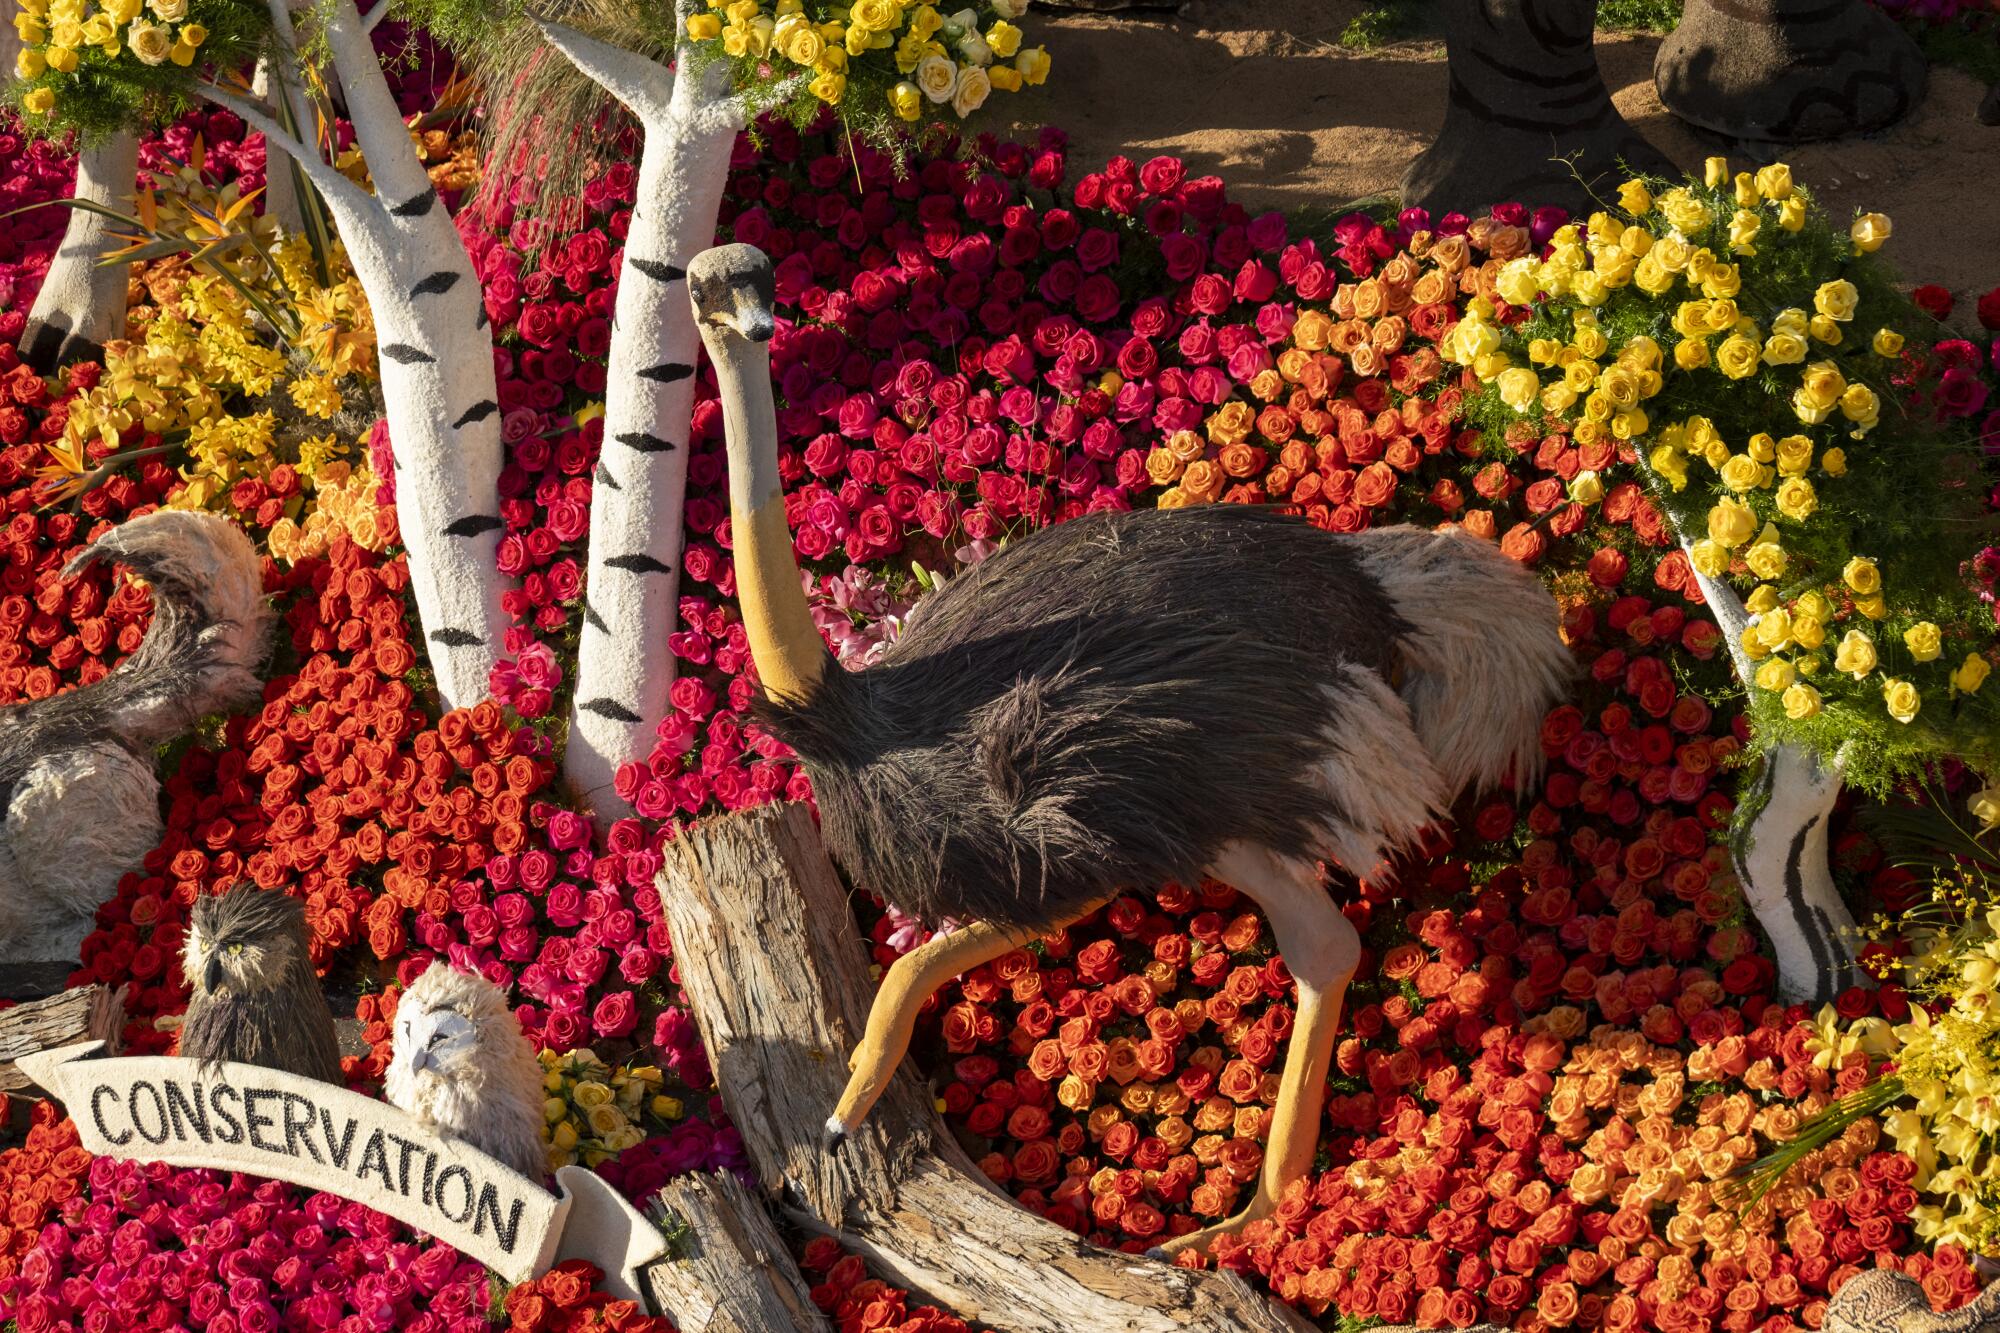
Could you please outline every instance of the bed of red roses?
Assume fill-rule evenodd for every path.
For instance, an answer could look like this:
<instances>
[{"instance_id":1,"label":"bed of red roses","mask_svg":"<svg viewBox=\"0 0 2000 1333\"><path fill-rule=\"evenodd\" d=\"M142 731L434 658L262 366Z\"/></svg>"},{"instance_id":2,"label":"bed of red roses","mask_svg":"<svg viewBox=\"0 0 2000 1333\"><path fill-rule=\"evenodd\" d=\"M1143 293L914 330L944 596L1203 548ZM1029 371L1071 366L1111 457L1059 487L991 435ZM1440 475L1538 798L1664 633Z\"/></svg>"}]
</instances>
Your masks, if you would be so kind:
<instances>
[{"instance_id":1,"label":"bed of red roses","mask_svg":"<svg viewBox=\"0 0 2000 1333\"><path fill-rule=\"evenodd\" d=\"M1546 573L1583 670L1574 698L1544 723L1548 773L1521 801L1473 805L1388 887L1335 882L1368 941L1314 1178L1218 1257L1316 1316L1428 1324L1693 1330L1817 1327L1828 1294L1861 1265L1903 1264L1944 1308L1978 1286L1963 1253L1914 1254L1908 1167L1863 1123L1741 1222L1716 1185L1858 1075L1812 1062L1798 1011L1782 1010L1719 847L1744 736L1713 622L1627 458L1556 436L1481 440L1454 419L1459 386L1432 346L1503 261L1545 241L1562 216L1508 207L1483 217L1349 217L1310 237L1165 159L1073 171L1058 132L1029 145L983 143L984 171L941 157L906 174L842 136L776 129L738 151L723 230L772 254L785 324L772 345L789 512L800 556L816 571L815 613L844 663L863 665L917 592L911 565L947 571L1006 537L1100 507L1213 502L1286 503L1336 531L1391 521L1460 522ZM732 603L719 410L706 395L696 411L674 714L620 787L642 814L597 837L556 786L553 756L575 629L614 275L635 173L611 164L561 227L503 206L459 215L499 335L510 652L481 705L440 717L428 709L401 561L342 544L268 576L285 625L263 707L169 757L166 838L101 913L74 979L129 984L127 1044L165 1050L186 995L177 972L181 926L194 895L247 878L305 899L316 962L365 986L355 1012L373 1049L347 1072L364 1089L380 1080L397 985L440 955L512 987L526 1031L545 1047L643 1053L686 1087L695 1114L602 1169L637 1199L680 1170L742 1165L690 1017L678 1006L655 876L661 844L691 817L810 793L783 750L744 724L754 680ZM1255 914L1219 885L1181 885L1135 899L961 979L938 997L919 1044L949 1119L1019 1202L1101 1243L1139 1249L1231 1211L1250 1178L1290 1016L1286 974ZM0 1155L12 1202L0 1230L0 1310L24 1331L190 1323L215 1328L641 1328L643 1319L563 1268L493 1304L477 1268L365 1210L269 1183L91 1160L46 1107L25 1144ZM84 496L78 516L40 504L33 478L91 364L45 382L0 348L0 488L7 509L0 593L0 701L38 697L103 674L144 633L146 596L100 570L64 586L55 571L98 527L168 498L179 479L150 458ZM845 1329L957 1329L817 1241L802 1254L817 1299ZM2000 351L1987 336L1913 353L1911 391L2000 446L1985 400ZM10 344L53 239L50 210L0 236ZM0 138L0 199L28 203L66 188L60 156ZM175 151L199 128L214 171L256 174L262 149L224 112L163 136ZM1852 830L1837 849L1852 889L1893 909L1912 887ZM281 472L230 499L253 531L295 483ZM863 923L883 963L921 938L917 924L886 913ZM1893 990L1843 996L1849 1015L1901 1007ZM408 110L436 83L413 74Z\"/></svg>"}]
</instances>

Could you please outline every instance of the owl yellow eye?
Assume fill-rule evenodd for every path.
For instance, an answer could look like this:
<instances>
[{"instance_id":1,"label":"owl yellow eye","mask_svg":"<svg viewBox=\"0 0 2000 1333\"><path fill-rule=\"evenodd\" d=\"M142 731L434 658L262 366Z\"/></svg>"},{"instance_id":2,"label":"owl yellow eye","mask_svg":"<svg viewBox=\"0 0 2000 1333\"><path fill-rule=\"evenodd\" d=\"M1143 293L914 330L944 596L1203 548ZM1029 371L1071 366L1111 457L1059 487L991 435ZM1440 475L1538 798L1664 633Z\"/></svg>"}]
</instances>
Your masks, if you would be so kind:
<instances>
[{"instance_id":1,"label":"owl yellow eye","mask_svg":"<svg viewBox=\"0 0 2000 1333\"><path fill-rule=\"evenodd\" d=\"M243 945L239 943L228 945L228 952L233 955L240 955L243 951Z\"/></svg>"}]
</instances>

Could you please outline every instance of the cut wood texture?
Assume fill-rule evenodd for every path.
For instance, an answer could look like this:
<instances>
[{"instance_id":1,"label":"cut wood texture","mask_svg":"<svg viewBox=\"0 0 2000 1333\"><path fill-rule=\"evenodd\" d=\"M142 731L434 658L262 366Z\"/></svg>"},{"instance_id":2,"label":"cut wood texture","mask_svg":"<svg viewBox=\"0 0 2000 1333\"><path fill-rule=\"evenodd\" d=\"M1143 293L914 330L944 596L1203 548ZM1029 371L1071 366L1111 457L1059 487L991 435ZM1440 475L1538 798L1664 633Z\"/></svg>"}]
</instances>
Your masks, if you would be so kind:
<instances>
[{"instance_id":1,"label":"cut wood texture","mask_svg":"<svg viewBox=\"0 0 2000 1333\"><path fill-rule=\"evenodd\" d=\"M793 804L726 816L695 826L671 846L661 878L681 982L700 1025L722 1094L763 1184L799 1226L841 1239L887 1277L967 1319L1014 1333L1304 1333L1310 1326L1232 1274L1193 1271L1095 1247L1017 1206L973 1167L934 1113L928 1095L907 1071L900 1075L866 1121L836 1152L823 1147L823 1127L847 1077L846 1055L864 1028L872 986L847 897L804 806Z\"/></svg>"},{"instance_id":2,"label":"cut wood texture","mask_svg":"<svg viewBox=\"0 0 2000 1333\"><path fill-rule=\"evenodd\" d=\"M122 989L116 993L104 985L96 984L62 992L54 996L0 1010L0 1092L18 1092L33 1086L32 1081L15 1066L21 1056L92 1040L105 1040L115 1055L123 1025Z\"/></svg>"},{"instance_id":3,"label":"cut wood texture","mask_svg":"<svg viewBox=\"0 0 2000 1333\"><path fill-rule=\"evenodd\" d=\"M830 1333L831 1324L813 1304L806 1284L765 1210L734 1175L693 1173L674 1179L658 1196L669 1215L668 1231L681 1230L674 1243L675 1257L648 1269L647 1281L658 1309L672 1319L680 1333Z\"/></svg>"}]
</instances>

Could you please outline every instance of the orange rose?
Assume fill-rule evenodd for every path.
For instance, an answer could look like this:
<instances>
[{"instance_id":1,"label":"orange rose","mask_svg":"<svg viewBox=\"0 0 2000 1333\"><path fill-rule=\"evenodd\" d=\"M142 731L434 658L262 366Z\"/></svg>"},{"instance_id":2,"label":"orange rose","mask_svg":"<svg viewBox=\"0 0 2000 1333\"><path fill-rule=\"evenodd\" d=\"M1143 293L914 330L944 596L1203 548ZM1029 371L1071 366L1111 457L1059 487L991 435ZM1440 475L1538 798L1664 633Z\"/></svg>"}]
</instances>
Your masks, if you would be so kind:
<instances>
[{"instance_id":1,"label":"orange rose","mask_svg":"<svg viewBox=\"0 0 2000 1333\"><path fill-rule=\"evenodd\" d=\"M1575 1320L1579 1311L1579 1299L1575 1286L1568 1282L1549 1283L1542 1288L1537 1305L1537 1311L1544 1322L1553 1327L1563 1327Z\"/></svg>"},{"instance_id":2,"label":"orange rose","mask_svg":"<svg viewBox=\"0 0 2000 1333\"><path fill-rule=\"evenodd\" d=\"M1264 470L1267 456L1264 450L1239 439L1224 445L1221 449L1217 460L1223 472L1229 477L1241 480L1257 475Z\"/></svg>"},{"instance_id":3,"label":"orange rose","mask_svg":"<svg viewBox=\"0 0 2000 1333\"><path fill-rule=\"evenodd\" d=\"M1225 1066L1218 1084L1220 1094L1239 1104L1255 1101L1261 1084L1261 1073L1255 1066L1246 1061L1236 1060Z\"/></svg>"},{"instance_id":4,"label":"orange rose","mask_svg":"<svg viewBox=\"0 0 2000 1333\"><path fill-rule=\"evenodd\" d=\"M1378 279L1370 278L1364 280L1355 287L1353 312L1356 318L1362 320L1372 320L1385 313L1387 306L1387 296L1383 284Z\"/></svg>"},{"instance_id":5,"label":"orange rose","mask_svg":"<svg viewBox=\"0 0 2000 1333\"><path fill-rule=\"evenodd\" d=\"M1219 497L1225 480L1224 471L1215 463L1206 459L1199 459L1188 465L1180 480L1180 489L1196 502L1205 503L1212 502Z\"/></svg>"},{"instance_id":6,"label":"orange rose","mask_svg":"<svg viewBox=\"0 0 2000 1333\"><path fill-rule=\"evenodd\" d=\"M1206 421L1206 431L1210 441L1218 445L1225 445L1243 440L1248 434L1255 418L1249 404L1236 398L1222 404Z\"/></svg>"},{"instance_id":7,"label":"orange rose","mask_svg":"<svg viewBox=\"0 0 2000 1333\"><path fill-rule=\"evenodd\" d=\"M1447 300L1455 293L1456 283L1450 276L1438 269L1432 269L1425 272L1417 280L1411 290L1413 304L1426 306L1435 305Z\"/></svg>"},{"instance_id":8,"label":"orange rose","mask_svg":"<svg viewBox=\"0 0 2000 1333\"><path fill-rule=\"evenodd\" d=\"M1471 248L1466 236L1460 234L1442 238L1435 242L1427 257L1448 275L1456 275L1470 262Z\"/></svg>"},{"instance_id":9,"label":"orange rose","mask_svg":"<svg viewBox=\"0 0 2000 1333\"><path fill-rule=\"evenodd\" d=\"M1154 485L1162 487L1170 485L1181 475L1184 465L1169 449L1155 448L1146 457L1146 469L1149 481Z\"/></svg>"}]
</instances>

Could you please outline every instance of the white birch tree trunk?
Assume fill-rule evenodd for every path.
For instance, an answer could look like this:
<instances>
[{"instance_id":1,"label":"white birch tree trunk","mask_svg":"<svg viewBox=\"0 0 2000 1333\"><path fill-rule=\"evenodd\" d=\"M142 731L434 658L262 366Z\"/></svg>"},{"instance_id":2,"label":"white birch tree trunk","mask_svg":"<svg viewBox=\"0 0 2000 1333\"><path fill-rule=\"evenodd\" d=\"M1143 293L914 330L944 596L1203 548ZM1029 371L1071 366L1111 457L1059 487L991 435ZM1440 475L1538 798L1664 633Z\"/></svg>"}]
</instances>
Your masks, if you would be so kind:
<instances>
[{"instance_id":1,"label":"white birch tree trunk","mask_svg":"<svg viewBox=\"0 0 2000 1333\"><path fill-rule=\"evenodd\" d=\"M687 261L712 244L735 138L745 122L745 108L728 90L725 66L678 78L652 60L556 25L543 25L545 38L583 73L618 98L640 121L644 134L635 201L624 246L608 363L603 447L593 493L585 609L565 766L566 776L603 824L632 813L612 785L620 766L644 761L651 753L674 679L674 659L666 644L677 625L689 430L699 341L684 283Z\"/></svg>"},{"instance_id":2,"label":"white birch tree trunk","mask_svg":"<svg viewBox=\"0 0 2000 1333\"><path fill-rule=\"evenodd\" d=\"M298 234L304 227L304 214L298 187L286 155L275 145L267 141L263 210L286 235ZM282 95L292 104L290 80L281 68L282 58L268 51L259 61L255 69L251 87L252 97L275 105L277 97ZM309 123L298 122L296 106L294 102L294 124L299 127L302 138L310 133Z\"/></svg>"},{"instance_id":3,"label":"white birch tree trunk","mask_svg":"<svg viewBox=\"0 0 2000 1333\"><path fill-rule=\"evenodd\" d=\"M1767 745L1761 770L1742 798L1757 807L1751 821L1732 838L1732 856L1747 903L1772 942L1777 964L1779 998L1786 1003L1818 1004L1831 1001L1840 991L1865 979L1853 959L1854 922L1832 879L1828 827L1842 786L1840 762L1825 766L1810 752L1789 744ZM1756 669L1740 643L1750 620L1741 600L1722 581L1693 573L1725 639L1735 671L1747 691Z\"/></svg>"},{"instance_id":4,"label":"white birch tree trunk","mask_svg":"<svg viewBox=\"0 0 2000 1333\"><path fill-rule=\"evenodd\" d=\"M266 134L267 141L297 160L326 202L370 303L378 340L381 387L394 454L398 519L436 685L447 709L483 700L508 620L500 604L498 478L501 444L490 326L467 251L414 149L353 0L335 0L327 12L326 37L345 90L356 138L376 188L372 198L325 163L312 148L286 133L264 109L212 86L205 91Z\"/></svg>"},{"instance_id":5,"label":"white birch tree trunk","mask_svg":"<svg viewBox=\"0 0 2000 1333\"><path fill-rule=\"evenodd\" d=\"M100 265L98 260L115 246L111 236L118 223L97 213L78 208L71 209L65 233L32 307L19 346L23 358L40 369L49 370L100 354L105 343L125 335L129 264ZM122 130L96 146L79 149L74 197L123 211L131 210L137 172L138 137Z\"/></svg>"}]
</instances>

